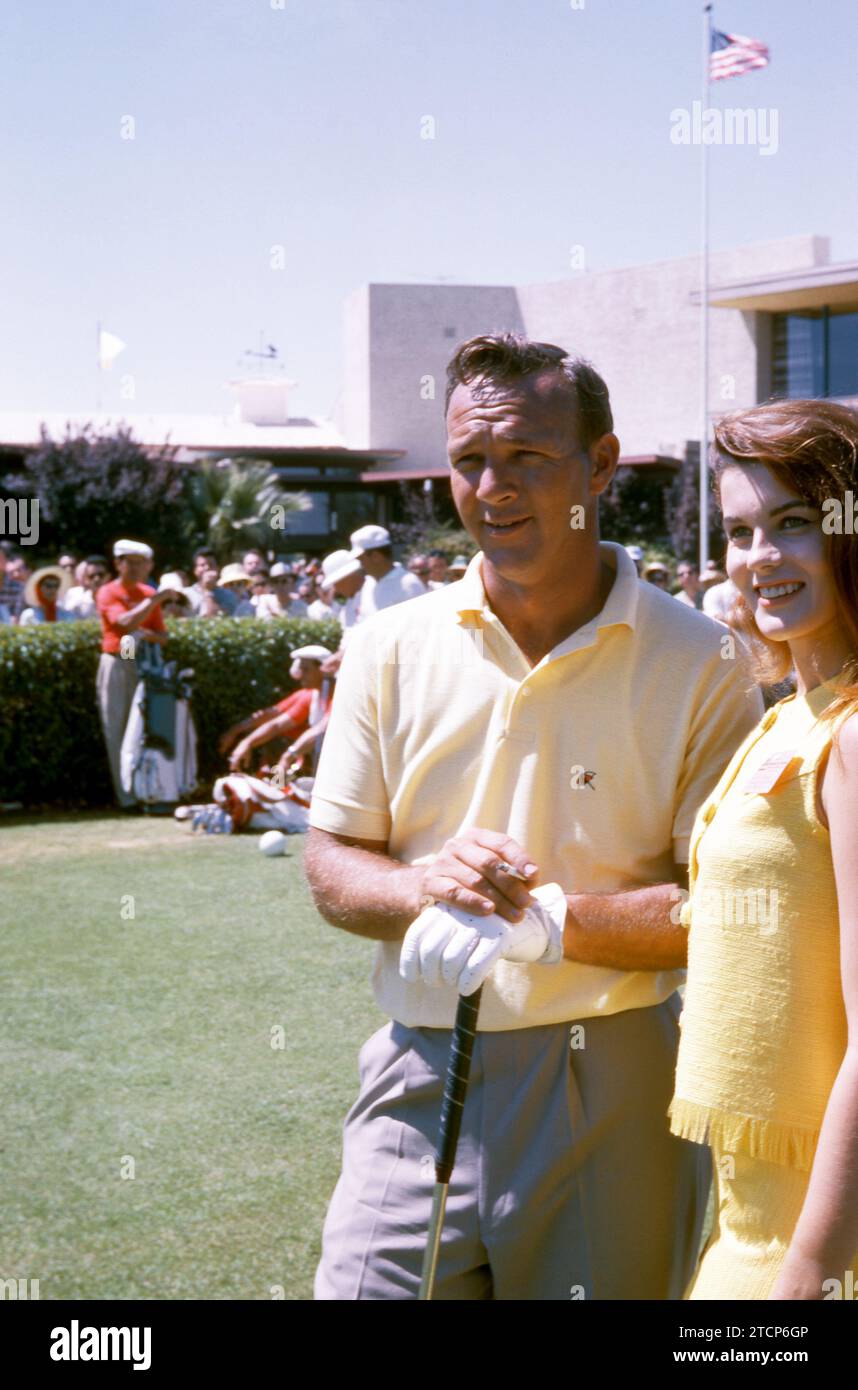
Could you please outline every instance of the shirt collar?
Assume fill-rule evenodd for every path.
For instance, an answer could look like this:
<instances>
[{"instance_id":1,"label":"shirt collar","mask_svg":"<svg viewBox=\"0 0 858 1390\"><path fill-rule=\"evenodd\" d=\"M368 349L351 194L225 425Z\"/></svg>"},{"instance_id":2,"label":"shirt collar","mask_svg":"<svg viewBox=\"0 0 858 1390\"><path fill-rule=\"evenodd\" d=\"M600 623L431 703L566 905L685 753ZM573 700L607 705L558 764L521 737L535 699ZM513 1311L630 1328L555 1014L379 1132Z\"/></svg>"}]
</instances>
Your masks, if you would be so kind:
<instances>
[{"instance_id":1,"label":"shirt collar","mask_svg":"<svg viewBox=\"0 0 858 1390\"><path fill-rule=\"evenodd\" d=\"M617 574L605 604L598 614L564 641L555 651L560 652L568 644L581 645L581 638L588 635L592 637L599 629L617 625L625 625L635 631L640 589L636 565L623 546L612 542L602 541L600 545L600 554ZM463 578L457 582L458 592L456 606L459 623L464 626L481 626L486 615L493 615L485 590L481 572L483 555L480 551L470 562Z\"/></svg>"}]
</instances>

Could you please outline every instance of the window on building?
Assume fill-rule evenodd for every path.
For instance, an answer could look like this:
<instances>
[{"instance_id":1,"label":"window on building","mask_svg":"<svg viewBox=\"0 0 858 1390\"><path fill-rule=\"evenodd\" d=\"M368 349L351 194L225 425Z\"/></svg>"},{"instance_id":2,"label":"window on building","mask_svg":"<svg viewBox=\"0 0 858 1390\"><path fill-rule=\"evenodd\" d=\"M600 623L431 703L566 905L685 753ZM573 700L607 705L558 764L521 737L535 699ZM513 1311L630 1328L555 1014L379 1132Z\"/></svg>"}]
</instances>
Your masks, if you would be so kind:
<instances>
[{"instance_id":1,"label":"window on building","mask_svg":"<svg viewBox=\"0 0 858 1390\"><path fill-rule=\"evenodd\" d=\"M329 514L330 510L330 498L328 492L308 491L302 490L311 503L310 508L304 511L287 512L285 516L285 535L328 535L330 528Z\"/></svg>"},{"instance_id":2,"label":"window on building","mask_svg":"<svg viewBox=\"0 0 858 1390\"><path fill-rule=\"evenodd\" d=\"M336 516L336 531L341 534L349 534L362 526L376 521L376 494L372 491L347 490L337 492L334 496L334 509Z\"/></svg>"},{"instance_id":3,"label":"window on building","mask_svg":"<svg viewBox=\"0 0 858 1390\"><path fill-rule=\"evenodd\" d=\"M772 354L772 391L775 396L787 398L845 396L858 395L858 312L835 313L826 307L819 310L773 315Z\"/></svg>"}]
</instances>

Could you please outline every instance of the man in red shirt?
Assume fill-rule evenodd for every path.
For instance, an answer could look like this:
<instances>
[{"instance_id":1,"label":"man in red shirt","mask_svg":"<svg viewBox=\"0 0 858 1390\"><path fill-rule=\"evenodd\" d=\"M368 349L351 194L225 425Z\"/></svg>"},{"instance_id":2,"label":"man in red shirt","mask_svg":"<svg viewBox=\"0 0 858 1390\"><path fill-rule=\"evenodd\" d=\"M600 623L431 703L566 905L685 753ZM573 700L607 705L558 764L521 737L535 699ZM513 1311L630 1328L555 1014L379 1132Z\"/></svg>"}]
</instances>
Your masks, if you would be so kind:
<instances>
[{"instance_id":1,"label":"man in red shirt","mask_svg":"<svg viewBox=\"0 0 858 1390\"><path fill-rule=\"evenodd\" d=\"M226 757L236 740L240 739L229 757L230 771L239 771L243 769L254 749L274 738L287 738L292 742L309 728L311 720L319 705L319 696L325 677L322 670L322 662L330 658L331 652L319 644L298 649L294 652L290 674L302 687L273 706L256 712L227 730L219 741L219 751Z\"/></svg>"},{"instance_id":2,"label":"man in red shirt","mask_svg":"<svg viewBox=\"0 0 858 1390\"><path fill-rule=\"evenodd\" d=\"M152 548L143 542L122 539L116 542L113 552L119 577L102 585L96 595L96 605L102 626L102 642L97 679L97 699L115 794L121 810L133 810L137 802L122 787L120 772L120 749L139 676L136 658L137 644L141 641L165 643L166 631L161 605L176 598L176 590L158 590L144 582L151 570L153 558Z\"/></svg>"}]
</instances>

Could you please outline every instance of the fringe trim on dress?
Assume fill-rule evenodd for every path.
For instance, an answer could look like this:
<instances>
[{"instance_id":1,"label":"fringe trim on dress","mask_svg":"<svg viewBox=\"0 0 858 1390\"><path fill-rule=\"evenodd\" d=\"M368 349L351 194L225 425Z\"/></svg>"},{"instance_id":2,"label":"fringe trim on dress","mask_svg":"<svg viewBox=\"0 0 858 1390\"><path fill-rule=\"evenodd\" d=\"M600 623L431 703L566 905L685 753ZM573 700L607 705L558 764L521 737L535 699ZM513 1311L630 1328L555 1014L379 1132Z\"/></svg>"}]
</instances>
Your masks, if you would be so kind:
<instances>
[{"instance_id":1,"label":"fringe trim on dress","mask_svg":"<svg viewBox=\"0 0 858 1390\"><path fill-rule=\"evenodd\" d=\"M805 1130L750 1116L732 1114L675 1096L668 1109L671 1133L695 1143L711 1145L720 1155L740 1151L762 1160L806 1171L811 1170L820 1130Z\"/></svg>"}]
</instances>

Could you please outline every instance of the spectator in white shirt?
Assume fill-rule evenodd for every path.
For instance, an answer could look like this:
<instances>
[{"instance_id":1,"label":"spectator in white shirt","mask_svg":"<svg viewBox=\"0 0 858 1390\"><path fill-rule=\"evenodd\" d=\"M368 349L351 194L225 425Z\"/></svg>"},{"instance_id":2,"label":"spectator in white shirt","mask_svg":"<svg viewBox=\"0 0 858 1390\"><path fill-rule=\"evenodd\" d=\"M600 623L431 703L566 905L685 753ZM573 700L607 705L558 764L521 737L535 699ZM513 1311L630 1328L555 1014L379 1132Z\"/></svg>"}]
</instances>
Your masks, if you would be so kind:
<instances>
[{"instance_id":1,"label":"spectator in white shirt","mask_svg":"<svg viewBox=\"0 0 858 1390\"><path fill-rule=\"evenodd\" d=\"M71 612L75 618L82 619L97 617L95 597L98 590L111 576L110 564L106 557L101 555L89 555L78 570L82 569L81 582L71 587L65 596L64 605L67 611Z\"/></svg>"},{"instance_id":2,"label":"spectator in white shirt","mask_svg":"<svg viewBox=\"0 0 858 1390\"><path fill-rule=\"evenodd\" d=\"M256 606L256 617L268 619L275 617L307 617L308 612L306 603L293 593L294 576L289 566L280 561L271 566L269 574L269 586L271 592L260 596Z\"/></svg>"},{"instance_id":3,"label":"spectator in white shirt","mask_svg":"<svg viewBox=\"0 0 858 1390\"><path fill-rule=\"evenodd\" d=\"M338 614L334 599L334 592L332 588L324 585L320 580L313 580L312 585L312 596L308 604L308 617L317 621L328 619L338 620Z\"/></svg>"},{"instance_id":4,"label":"spectator in white shirt","mask_svg":"<svg viewBox=\"0 0 858 1390\"><path fill-rule=\"evenodd\" d=\"M360 528L350 536L351 552L359 561L367 577L361 597L361 609L363 619L383 609L426 594L420 579L394 560L389 532L383 526L369 525Z\"/></svg>"},{"instance_id":5,"label":"spectator in white shirt","mask_svg":"<svg viewBox=\"0 0 858 1390\"><path fill-rule=\"evenodd\" d=\"M687 606L700 609L702 601L702 594L697 569L691 561L681 560L677 568L677 578L680 588L674 595L677 600Z\"/></svg>"},{"instance_id":6,"label":"spectator in white shirt","mask_svg":"<svg viewBox=\"0 0 858 1390\"><path fill-rule=\"evenodd\" d=\"M408 568L409 572L417 576L423 585L426 592L428 592L430 588L429 580L430 576L428 558L425 554L419 553L412 556L408 562Z\"/></svg>"},{"instance_id":7,"label":"spectator in white shirt","mask_svg":"<svg viewBox=\"0 0 858 1390\"><path fill-rule=\"evenodd\" d=\"M710 582L705 589L702 602L702 611L710 617L729 625L729 616L736 600L739 596L739 592L732 580L722 576L720 582L715 577L715 582Z\"/></svg>"},{"instance_id":8,"label":"spectator in white shirt","mask_svg":"<svg viewBox=\"0 0 858 1390\"><path fill-rule=\"evenodd\" d=\"M268 595L271 592L267 568L251 576L250 583L250 600L256 610L258 608L259 601L264 595Z\"/></svg>"},{"instance_id":9,"label":"spectator in white shirt","mask_svg":"<svg viewBox=\"0 0 858 1390\"><path fill-rule=\"evenodd\" d=\"M335 607L335 615L344 631L339 649L330 660L332 674L337 669L351 632L364 616L361 605L365 576L360 561L344 548L327 555L322 562L322 587L333 594L334 598L344 600Z\"/></svg>"}]
</instances>

